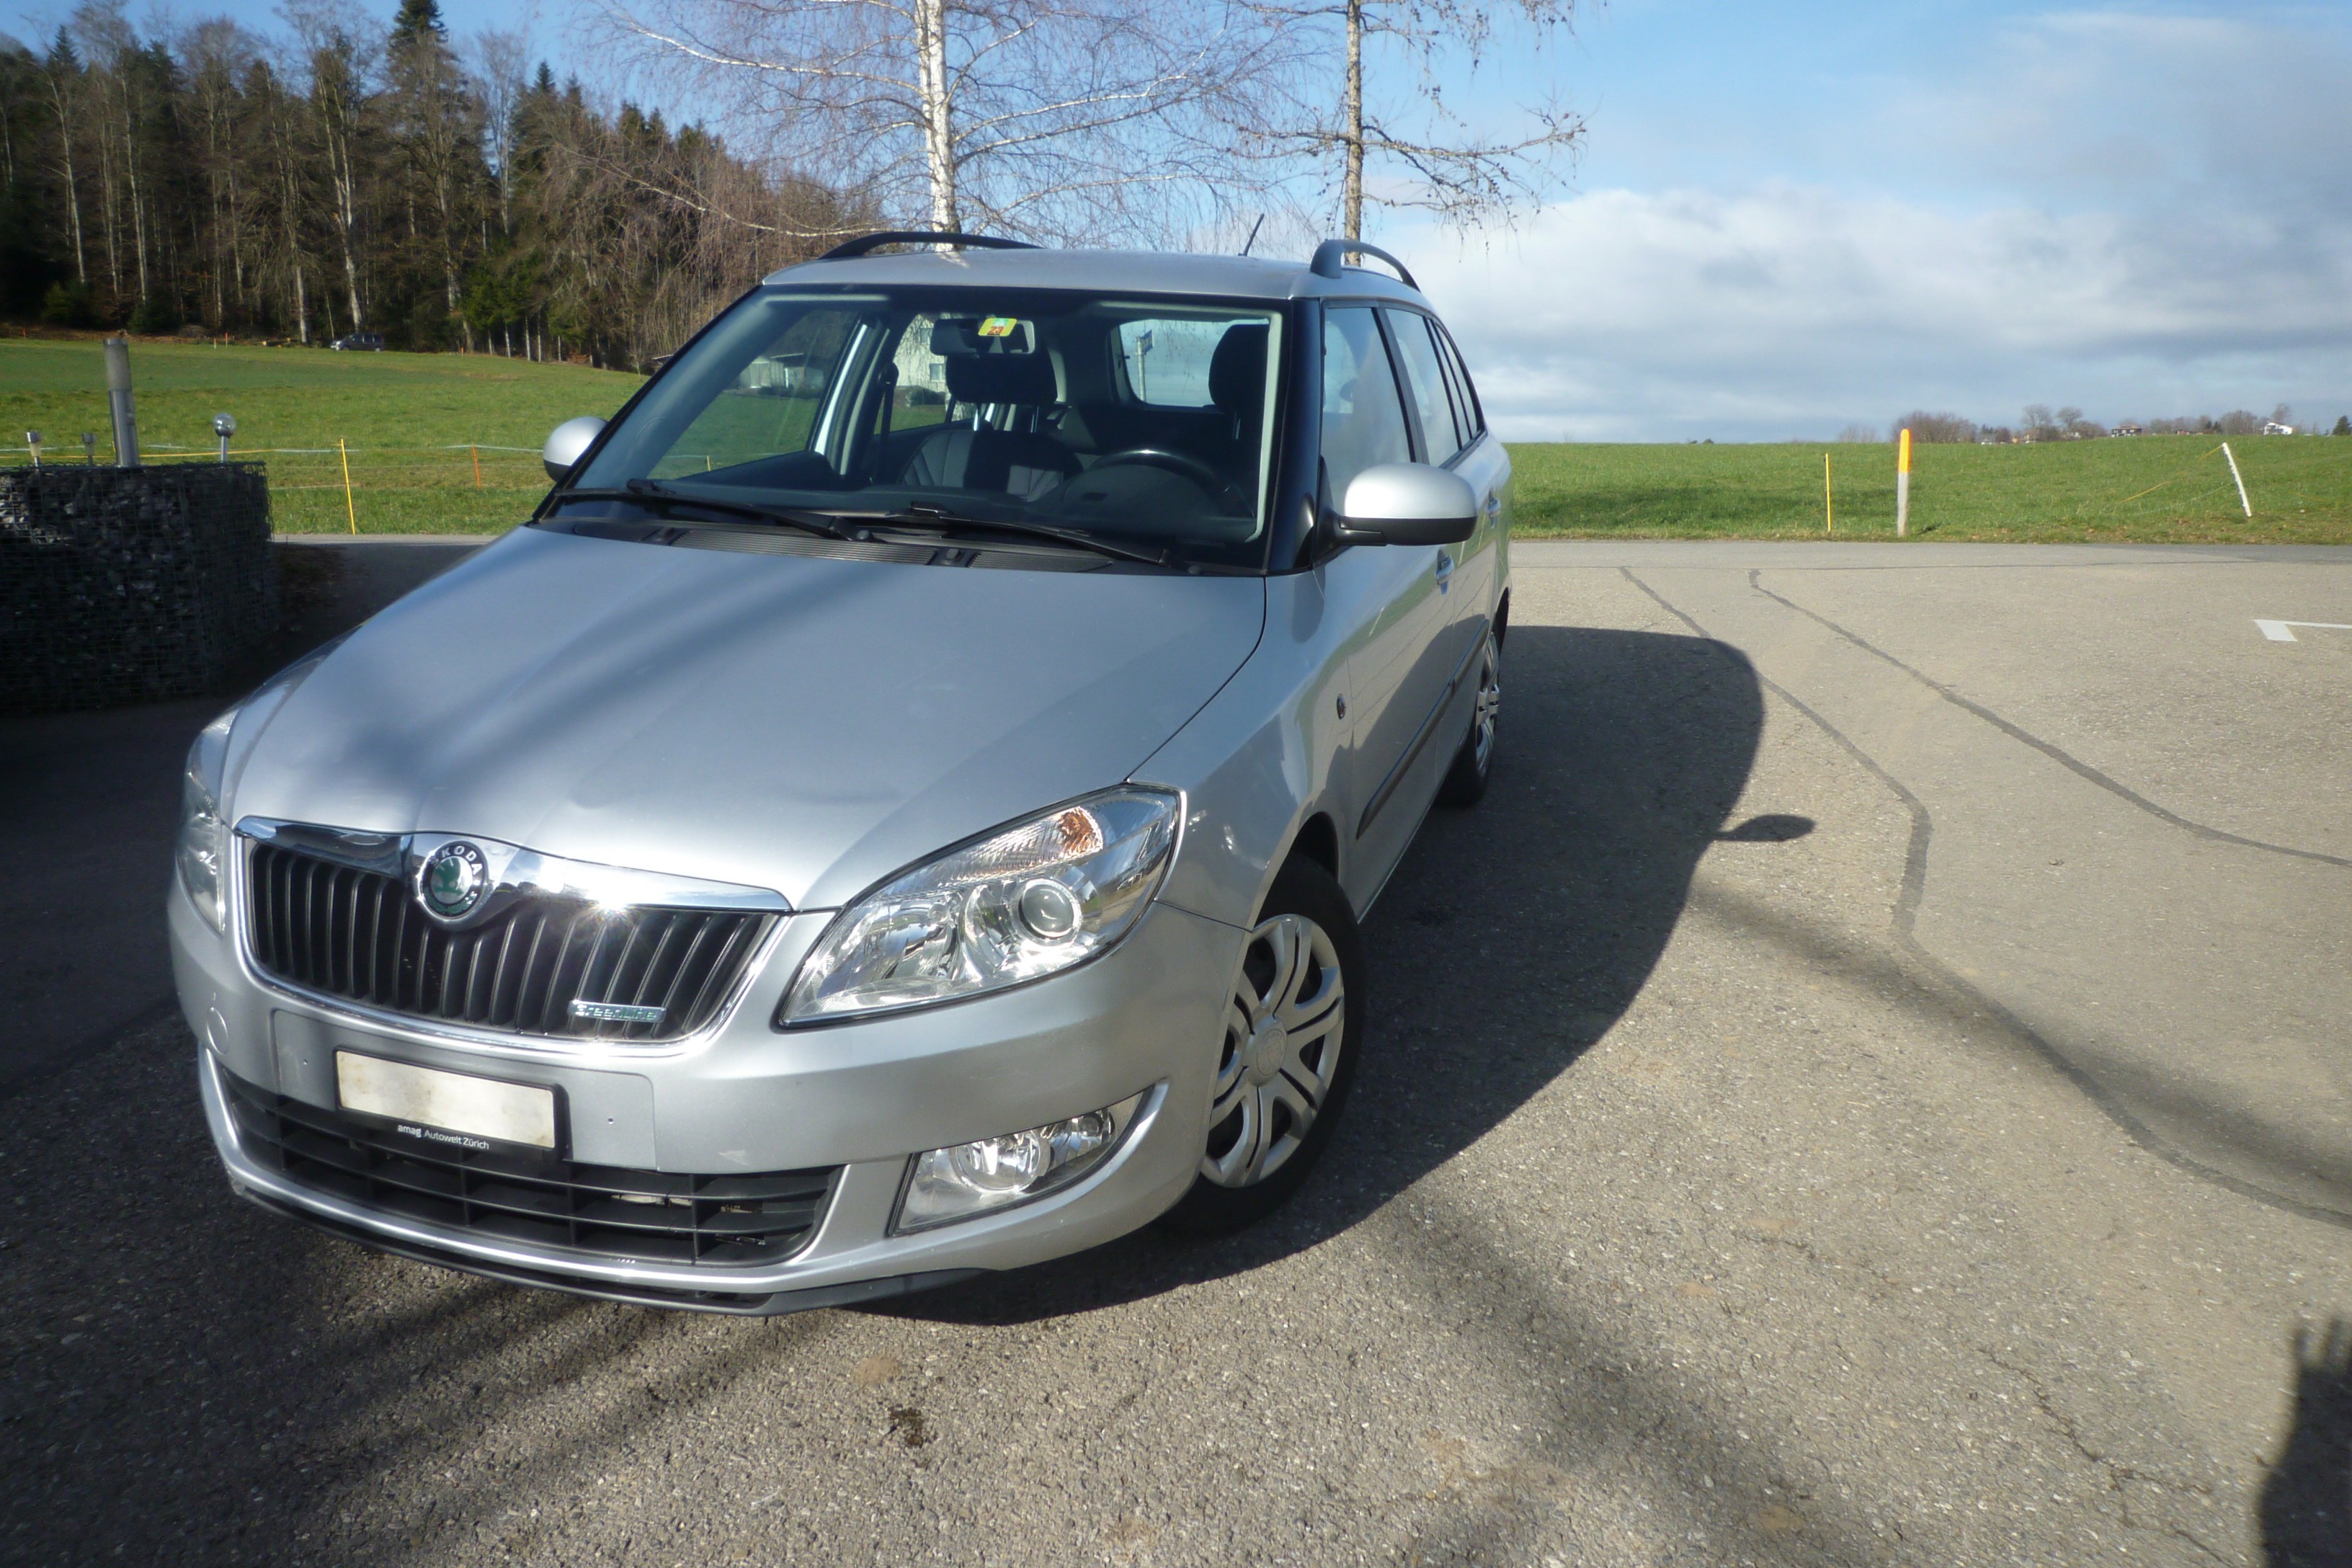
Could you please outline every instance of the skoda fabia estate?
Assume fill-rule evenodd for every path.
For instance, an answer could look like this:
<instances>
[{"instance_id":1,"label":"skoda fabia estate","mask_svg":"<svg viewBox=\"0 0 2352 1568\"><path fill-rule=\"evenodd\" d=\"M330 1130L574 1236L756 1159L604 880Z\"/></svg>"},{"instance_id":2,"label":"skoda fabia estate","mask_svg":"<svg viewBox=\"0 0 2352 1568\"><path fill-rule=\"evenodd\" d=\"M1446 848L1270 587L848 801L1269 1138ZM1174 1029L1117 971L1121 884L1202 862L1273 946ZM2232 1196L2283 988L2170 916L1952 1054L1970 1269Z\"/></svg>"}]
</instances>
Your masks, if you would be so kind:
<instances>
[{"instance_id":1,"label":"skoda fabia estate","mask_svg":"<svg viewBox=\"0 0 2352 1568\"><path fill-rule=\"evenodd\" d=\"M1404 268L1365 245L1326 244L1311 262L1037 249L981 237L877 235L770 278L705 328L609 422L573 420L549 442L552 489L527 524L268 682L202 731L188 760L169 925L210 1129L238 1194L371 1247L499 1279L635 1302L760 1314L888 1295L1071 1253L1160 1219L1198 1232L1244 1226L1297 1190L1330 1142L1361 1054L1370 981L1357 927L1432 805L1476 802L1493 758L1508 602L1509 467L1456 348Z\"/></svg>"}]
</instances>

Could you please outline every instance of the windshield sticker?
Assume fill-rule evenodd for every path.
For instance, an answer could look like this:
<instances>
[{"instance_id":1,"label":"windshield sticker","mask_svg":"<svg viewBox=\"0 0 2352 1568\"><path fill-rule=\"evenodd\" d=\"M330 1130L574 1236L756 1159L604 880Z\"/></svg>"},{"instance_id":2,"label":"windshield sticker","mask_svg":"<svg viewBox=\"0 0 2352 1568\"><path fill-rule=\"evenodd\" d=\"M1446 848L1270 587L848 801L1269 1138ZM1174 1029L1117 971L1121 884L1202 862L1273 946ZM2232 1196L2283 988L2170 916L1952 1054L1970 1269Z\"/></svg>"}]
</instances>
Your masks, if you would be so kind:
<instances>
[{"instance_id":1,"label":"windshield sticker","mask_svg":"<svg viewBox=\"0 0 2352 1568\"><path fill-rule=\"evenodd\" d=\"M988 317L980 323L977 334L983 338L1009 338L1020 324L1017 319L1006 317Z\"/></svg>"}]
</instances>

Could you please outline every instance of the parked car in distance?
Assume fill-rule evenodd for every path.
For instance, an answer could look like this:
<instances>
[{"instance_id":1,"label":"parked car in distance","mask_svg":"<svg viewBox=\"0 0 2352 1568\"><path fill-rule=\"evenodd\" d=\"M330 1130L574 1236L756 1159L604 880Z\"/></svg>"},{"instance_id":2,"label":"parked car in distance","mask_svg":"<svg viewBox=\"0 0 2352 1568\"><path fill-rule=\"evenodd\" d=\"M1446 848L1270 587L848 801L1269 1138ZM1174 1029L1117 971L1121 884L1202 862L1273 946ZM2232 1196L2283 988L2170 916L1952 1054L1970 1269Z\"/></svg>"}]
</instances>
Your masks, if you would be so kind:
<instances>
[{"instance_id":1,"label":"parked car in distance","mask_svg":"<svg viewBox=\"0 0 2352 1568\"><path fill-rule=\"evenodd\" d=\"M772 276L696 335L614 417L561 426L543 454L555 484L528 523L278 677L205 729L189 755L169 928L209 1127L235 1190L270 1209L380 1249L504 1279L638 1303L760 1314L887 1296L1072 1253L1154 1222L1215 1234L1265 1215L1325 1158L1364 1049L1369 975L1359 926L1433 804L1475 805L1494 760L1508 602L1509 465L1454 343L1402 265L1358 242L1325 244L1311 261L1038 249L971 237L912 237L936 248L877 255L905 236L874 236Z\"/></svg>"},{"instance_id":2,"label":"parked car in distance","mask_svg":"<svg viewBox=\"0 0 2352 1568\"><path fill-rule=\"evenodd\" d=\"M357 331L334 339L328 346L336 351L361 351L383 352L386 342L381 334L372 331Z\"/></svg>"}]
</instances>

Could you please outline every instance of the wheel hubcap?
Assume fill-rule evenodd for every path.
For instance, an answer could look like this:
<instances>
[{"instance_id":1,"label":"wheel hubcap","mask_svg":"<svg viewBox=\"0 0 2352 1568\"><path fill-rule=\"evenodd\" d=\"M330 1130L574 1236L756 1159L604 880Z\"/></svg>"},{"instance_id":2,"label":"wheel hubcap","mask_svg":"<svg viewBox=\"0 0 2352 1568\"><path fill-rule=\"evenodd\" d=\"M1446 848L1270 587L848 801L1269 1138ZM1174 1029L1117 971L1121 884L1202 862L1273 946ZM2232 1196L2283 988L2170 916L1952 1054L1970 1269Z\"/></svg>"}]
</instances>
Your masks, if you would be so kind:
<instances>
[{"instance_id":1,"label":"wheel hubcap","mask_svg":"<svg viewBox=\"0 0 2352 1568\"><path fill-rule=\"evenodd\" d=\"M1490 634L1483 651L1481 673L1475 710L1474 724L1475 765L1482 773L1486 770L1493 753L1501 698L1498 652Z\"/></svg>"},{"instance_id":2,"label":"wheel hubcap","mask_svg":"<svg viewBox=\"0 0 2352 1568\"><path fill-rule=\"evenodd\" d=\"M1346 1012L1339 962L1330 937L1316 921L1300 915L1278 915L1252 931L1228 1011L1223 1046L1213 1089L1209 1137L1201 1169L1204 1176L1220 1185L1244 1188L1268 1178L1294 1155L1327 1102L1344 1040Z\"/></svg>"}]
</instances>

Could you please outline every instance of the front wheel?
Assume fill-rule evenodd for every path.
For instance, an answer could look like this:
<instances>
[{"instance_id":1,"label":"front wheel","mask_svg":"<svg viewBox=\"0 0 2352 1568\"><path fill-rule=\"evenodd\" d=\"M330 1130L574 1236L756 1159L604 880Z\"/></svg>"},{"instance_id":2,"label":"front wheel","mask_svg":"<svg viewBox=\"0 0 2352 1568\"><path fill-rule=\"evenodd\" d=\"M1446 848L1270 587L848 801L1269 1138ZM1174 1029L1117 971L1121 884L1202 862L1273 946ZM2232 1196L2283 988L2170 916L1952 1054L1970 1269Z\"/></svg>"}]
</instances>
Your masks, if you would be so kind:
<instances>
[{"instance_id":1,"label":"front wheel","mask_svg":"<svg viewBox=\"0 0 2352 1568\"><path fill-rule=\"evenodd\" d=\"M1228 1234L1255 1223L1277 1208L1302 1184L1332 1137L1352 1080L1361 1037L1365 987L1361 942L1351 909L1338 884L1318 865L1295 858L1278 875L1245 944L1231 995L1212 1089L1204 1151L1193 1187L1163 1221L1171 1228L1195 1235Z\"/></svg>"},{"instance_id":2,"label":"front wheel","mask_svg":"<svg viewBox=\"0 0 2352 1568\"><path fill-rule=\"evenodd\" d=\"M1501 696L1499 678L1499 644L1490 626L1476 658L1477 682L1475 700L1470 727L1436 797L1444 806L1461 808L1476 805L1486 793L1495 749Z\"/></svg>"}]
</instances>

